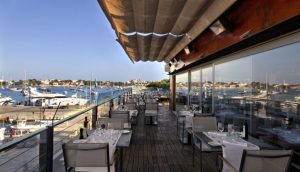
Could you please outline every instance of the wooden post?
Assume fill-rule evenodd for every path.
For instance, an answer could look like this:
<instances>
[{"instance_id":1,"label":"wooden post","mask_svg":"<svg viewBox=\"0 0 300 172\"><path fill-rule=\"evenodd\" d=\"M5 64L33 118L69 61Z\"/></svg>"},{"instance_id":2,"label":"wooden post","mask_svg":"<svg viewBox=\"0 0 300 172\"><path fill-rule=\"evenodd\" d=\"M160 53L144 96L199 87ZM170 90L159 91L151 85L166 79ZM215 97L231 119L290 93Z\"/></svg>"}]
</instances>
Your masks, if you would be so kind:
<instances>
[{"instance_id":1,"label":"wooden post","mask_svg":"<svg viewBox=\"0 0 300 172\"><path fill-rule=\"evenodd\" d=\"M170 110L175 111L176 109L176 102L175 104L176 100L176 77L177 76L173 75L171 76L170 77L170 81L169 96L169 106Z\"/></svg>"},{"instance_id":2,"label":"wooden post","mask_svg":"<svg viewBox=\"0 0 300 172\"><path fill-rule=\"evenodd\" d=\"M94 106L96 107L93 107L92 112L92 128L95 129L96 128L96 124L98 112L98 106Z\"/></svg>"}]
</instances>

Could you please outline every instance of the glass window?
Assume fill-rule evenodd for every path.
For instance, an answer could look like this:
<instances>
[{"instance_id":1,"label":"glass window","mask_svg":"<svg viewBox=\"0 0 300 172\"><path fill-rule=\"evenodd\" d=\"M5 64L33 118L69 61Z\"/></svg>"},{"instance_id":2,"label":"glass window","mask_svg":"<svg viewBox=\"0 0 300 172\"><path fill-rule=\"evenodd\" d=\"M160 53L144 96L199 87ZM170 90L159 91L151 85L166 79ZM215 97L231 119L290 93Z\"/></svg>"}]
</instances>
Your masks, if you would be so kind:
<instances>
[{"instance_id":1,"label":"glass window","mask_svg":"<svg viewBox=\"0 0 300 172\"><path fill-rule=\"evenodd\" d=\"M281 146L297 149L300 149L300 116L299 112L300 108L299 106L300 100L300 56L299 58L300 50L300 42L285 46L261 53L257 54L253 56L253 87L260 91L254 94L253 95L253 116L252 129L253 135Z\"/></svg>"},{"instance_id":2,"label":"glass window","mask_svg":"<svg viewBox=\"0 0 300 172\"><path fill-rule=\"evenodd\" d=\"M184 109L188 102L188 73L184 73L182 74L176 75L176 110L179 110Z\"/></svg>"},{"instance_id":3,"label":"glass window","mask_svg":"<svg viewBox=\"0 0 300 172\"><path fill-rule=\"evenodd\" d=\"M250 98L252 91L251 83L252 77L252 69L251 67L252 61L251 57L247 57L240 59L231 61L215 65L215 112L216 116L226 124L233 124L234 126L241 127L244 122L248 121L251 110L251 103Z\"/></svg>"},{"instance_id":4,"label":"glass window","mask_svg":"<svg viewBox=\"0 0 300 172\"><path fill-rule=\"evenodd\" d=\"M191 74L191 80L190 97L190 104L193 108L193 110L197 110L197 111L199 110L200 100L201 91L200 76L200 69L198 70L192 71Z\"/></svg>"},{"instance_id":5,"label":"glass window","mask_svg":"<svg viewBox=\"0 0 300 172\"><path fill-rule=\"evenodd\" d=\"M202 113L212 113L212 109L220 122L221 120L225 125L229 124L233 124L237 130L241 130L244 123L248 124L248 130L252 136L256 137L266 142L278 145L285 148L300 149L300 69L299 65L300 63L300 42L298 42L246 57L230 61L215 64L214 66L205 67L200 70L191 71L190 96L189 101L191 105L201 105ZM176 105L178 111L188 104L188 73L184 73L176 76ZM214 101L212 104L212 95L214 95ZM214 108L211 107L214 103Z\"/></svg>"},{"instance_id":6,"label":"glass window","mask_svg":"<svg viewBox=\"0 0 300 172\"><path fill-rule=\"evenodd\" d=\"M201 100L202 105L201 108L203 113L212 113L212 98L213 80L213 69L212 67L202 68L202 84L201 82L202 88L202 102Z\"/></svg>"}]
</instances>

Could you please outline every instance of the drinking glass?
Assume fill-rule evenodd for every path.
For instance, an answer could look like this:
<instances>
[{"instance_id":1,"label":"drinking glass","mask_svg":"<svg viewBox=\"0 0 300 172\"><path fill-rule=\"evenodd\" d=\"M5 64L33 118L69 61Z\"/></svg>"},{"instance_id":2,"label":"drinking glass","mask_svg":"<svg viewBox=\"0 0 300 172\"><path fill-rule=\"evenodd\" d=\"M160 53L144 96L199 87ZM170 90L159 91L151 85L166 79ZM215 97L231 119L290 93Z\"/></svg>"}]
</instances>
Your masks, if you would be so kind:
<instances>
[{"instance_id":1,"label":"drinking glass","mask_svg":"<svg viewBox=\"0 0 300 172\"><path fill-rule=\"evenodd\" d=\"M228 124L228 134L231 135L233 131L233 124Z\"/></svg>"},{"instance_id":2,"label":"drinking glass","mask_svg":"<svg viewBox=\"0 0 300 172\"><path fill-rule=\"evenodd\" d=\"M112 123L109 122L107 125L107 129L111 129L112 127Z\"/></svg>"},{"instance_id":3,"label":"drinking glass","mask_svg":"<svg viewBox=\"0 0 300 172\"><path fill-rule=\"evenodd\" d=\"M240 132L240 127L235 125L233 125L232 130L232 135L236 138L240 137L241 133Z\"/></svg>"},{"instance_id":4,"label":"drinking glass","mask_svg":"<svg viewBox=\"0 0 300 172\"><path fill-rule=\"evenodd\" d=\"M224 131L224 127L223 123L219 122L218 123L218 131L223 132Z\"/></svg>"}]
</instances>

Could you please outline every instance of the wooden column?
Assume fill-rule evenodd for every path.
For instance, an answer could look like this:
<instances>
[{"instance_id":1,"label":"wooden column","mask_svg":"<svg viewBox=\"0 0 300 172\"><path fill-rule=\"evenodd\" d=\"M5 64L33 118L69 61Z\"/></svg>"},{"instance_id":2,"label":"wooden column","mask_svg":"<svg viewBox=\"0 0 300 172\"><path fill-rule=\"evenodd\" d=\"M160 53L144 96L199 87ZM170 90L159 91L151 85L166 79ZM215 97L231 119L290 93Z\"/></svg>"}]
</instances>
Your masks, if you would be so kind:
<instances>
[{"instance_id":1,"label":"wooden column","mask_svg":"<svg viewBox=\"0 0 300 172\"><path fill-rule=\"evenodd\" d=\"M175 75L171 75L170 78L170 91L169 106L170 110L175 111L176 109L176 77Z\"/></svg>"}]
</instances>

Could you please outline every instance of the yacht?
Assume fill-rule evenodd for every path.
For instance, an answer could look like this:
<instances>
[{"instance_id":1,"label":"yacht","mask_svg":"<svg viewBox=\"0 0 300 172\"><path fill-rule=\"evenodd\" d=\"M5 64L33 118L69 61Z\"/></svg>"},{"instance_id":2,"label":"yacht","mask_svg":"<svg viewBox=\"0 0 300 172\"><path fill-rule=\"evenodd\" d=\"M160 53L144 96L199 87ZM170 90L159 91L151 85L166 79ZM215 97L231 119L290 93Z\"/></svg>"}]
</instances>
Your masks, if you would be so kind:
<instances>
[{"instance_id":1,"label":"yacht","mask_svg":"<svg viewBox=\"0 0 300 172\"><path fill-rule=\"evenodd\" d=\"M13 102L13 99L7 96L1 96L1 93L0 95L0 106L10 104Z\"/></svg>"},{"instance_id":2,"label":"yacht","mask_svg":"<svg viewBox=\"0 0 300 172\"><path fill-rule=\"evenodd\" d=\"M0 128L0 146L2 144L5 138L5 128Z\"/></svg>"},{"instance_id":3,"label":"yacht","mask_svg":"<svg viewBox=\"0 0 300 172\"><path fill-rule=\"evenodd\" d=\"M87 104L89 100L87 99L81 98L76 94L75 94L70 97L65 97L59 98L61 97L53 98L37 98L31 99L31 102L36 105L48 108L57 108L58 106L62 108L65 108L69 106L73 106L77 105L82 106Z\"/></svg>"},{"instance_id":4,"label":"yacht","mask_svg":"<svg viewBox=\"0 0 300 172\"><path fill-rule=\"evenodd\" d=\"M27 120L17 120L17 125L12 127L13 128L17 130L22 136L24 132L28 132L30 133L35 131L41 128L45 127L50 123L44 123L38 122L36 121L35 123L31 124L27 124Z\"/></svg>"},{"instance_id":5,"label":"yacht","mask_svg":"<svg viewBox=\"0 0 300 172\"><path fill-rule=\"evenodd\" d=\"M55 93L51 92L49 89L43 88L30 87L26 90L23 90L23 92L24 96L29 97L34 99L35 98L64 98L67 96L63 94Z\"/></svg>"},{"instance_id":6,"label":"yacht","mask_svg":"<svg viewBox=\"0 0 300 172\"><path fill-rule=\"evenodd\" d=\"M21 88L13 87L8 89L11 91L18 92L22 92L22 89Z\"/></svg>"}]
</instances>

